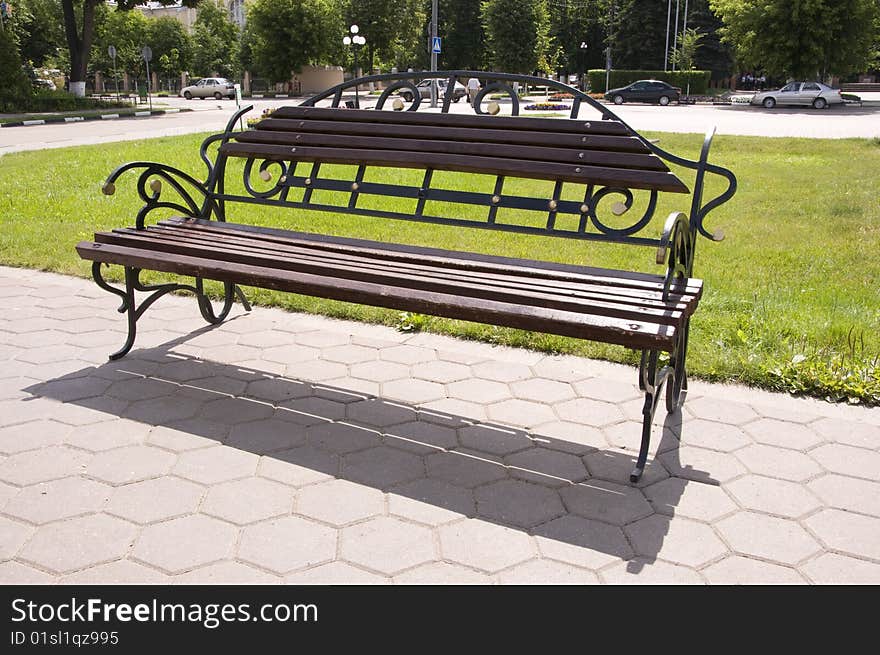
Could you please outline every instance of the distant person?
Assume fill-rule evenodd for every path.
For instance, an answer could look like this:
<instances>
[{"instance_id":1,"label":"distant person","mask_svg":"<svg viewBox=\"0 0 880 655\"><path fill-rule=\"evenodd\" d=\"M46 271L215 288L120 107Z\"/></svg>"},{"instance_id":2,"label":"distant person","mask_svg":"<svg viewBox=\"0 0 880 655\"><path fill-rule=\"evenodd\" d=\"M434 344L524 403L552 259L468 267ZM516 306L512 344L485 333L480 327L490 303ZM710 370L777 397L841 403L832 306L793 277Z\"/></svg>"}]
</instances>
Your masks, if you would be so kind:
<instances>
[{"instance_id":1,"label":"distant person","mask_svg":"<svg viewBox=\"0 0 880 655\"><path fill-rule=\"evenodd\" d=\"M474 103L481 86L479 79L475 77L471 77L467 83L467 89L468 93L469 101L472 105Z\"/></svg>"}]
</instances>

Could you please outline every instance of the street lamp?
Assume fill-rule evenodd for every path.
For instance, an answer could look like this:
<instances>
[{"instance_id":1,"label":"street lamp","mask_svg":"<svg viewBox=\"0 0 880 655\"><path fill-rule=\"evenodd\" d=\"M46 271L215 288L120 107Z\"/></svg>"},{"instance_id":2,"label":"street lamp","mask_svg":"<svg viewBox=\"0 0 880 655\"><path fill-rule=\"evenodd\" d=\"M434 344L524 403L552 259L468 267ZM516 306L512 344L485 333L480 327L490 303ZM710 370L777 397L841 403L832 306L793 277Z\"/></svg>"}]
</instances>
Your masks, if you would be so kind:
<instances>
[{"instance_id":1,"label":"street lamp","mask_svg":"<svg viewBox=\"0 0 880 655\"><path fill-rule=\"evenodd\" d=\"M363 36L358 34L359 30L358 25L354 24L350 26L350 32L351 36L347 35L343 38L343 45L352 47L354 56L354 69L353 73L356 80L358 76L358 50L357 46L365 46L366 40ZM359 109L359 85L355 84L355 90L356 94L355 107Z\"/></svg>"}]
</instances>

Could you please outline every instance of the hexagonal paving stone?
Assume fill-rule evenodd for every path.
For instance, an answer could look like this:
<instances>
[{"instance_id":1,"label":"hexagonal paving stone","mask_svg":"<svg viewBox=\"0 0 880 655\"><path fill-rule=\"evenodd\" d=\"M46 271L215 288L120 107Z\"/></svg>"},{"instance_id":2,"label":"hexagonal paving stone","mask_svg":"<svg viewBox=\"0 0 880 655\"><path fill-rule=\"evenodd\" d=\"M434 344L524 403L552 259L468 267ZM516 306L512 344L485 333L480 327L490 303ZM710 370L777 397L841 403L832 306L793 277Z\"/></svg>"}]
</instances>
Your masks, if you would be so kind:
<instances>
[{"instance_id":1,"label":"hexagonal paving stone","mask_svg":"<svg viewBox=\"0 0 880 655\"><path fill-rule=\"evenodd\" d=\"M366 571L341 561L335 561L285 576L284 580L285 584L308 585L362 585L391 584L390 578Z\"/></svg>"},{"instance_id":2,"label":"hexagonal paving stone","mask_svg":"<svg viewBox=\"0 0 880 655\"><path fill-rule=\"evenodd\" d=\"M826 444L810 451L810 456L826 469L833 473L874 480L880 480L880 453L852 446L841 444Z\"/></svg>"},{"instance_id":3,"label":"hexagonal paving stone","mask_svg":"<svg viewBox=\"0 0 880 655\"><path fill-rule=\"evenodd\" d=\"M600 479L610 480L614 482L627 482L637 460L636 452L613 449L604 449L584 455L583 460L591 476ZM668 473L661 463L650 457L638 486L646 486L668 477Z\"/></svg>"},{"instance_id":4,"label":"hexagonal paving stone","mask_svg":"<svg viewBox=\"0 0 880 655\"><path fill-rule=\"evenodd\" d=\"M16 554L28 540L34 532L34 528L17 521L4 517L0 517L0 560L9 559L15 556Z\"/></svg>"},{"instance_id":5,"label":"hexagonal paving stone","mask_svg":"<svg viewBox=\"0 0 880 655\"><path fill-rule=\"evenodd\" d=\"M124 412L125 416L133 420L154 425L166 425L171 422L177 421L195 416L203 405L199 401L175 395L133 402Z\"/></svg>"},{"instance_id":6,"label":"hexagonal paving stone","mask_svg":"<svg viewBox=\"0 0 880 655\"><path fill-rule=\"evenodd\" d=\"M829 506L836 508L880 517L880 483L833 474L829 474L808 482L806 486Z\"/></svg>"},{"instance_id":7,"label":"hexagonal paving stone","mask_svg":"<svg viewBox=\"0 0 880 655\"><path fill-rule=\"evenodd\" d=\"M384 497L381 491L345 480L334 480L309 486L300 491L296 506L296 513L338 526L342 526L366 518L384 513Z\"/></svg>"},{"instance_id":8,"label":"hexagonal paving stone","mask_svg":"<svg viewBox=\"0 0 880 655\"><path fill-rule=\"evenodd\" d=\"M261 358L267 361L296 366L301 363L310 362L317 359L320 354L319 349L303 345L294 345L289 343L281 346L266 348L261 351ZM290 339L290 335L281 333L277 334L282 334L285 338Z\"/></svg>"},{"instance_id":9,"label":"hexagonal paving stone","mask_svg":"<svg viewBox=\"0 0 880 655\"><path fill-rule=\"evenodd\" d=\"M464 447L478 451L496 455L507 455L533 447L534 443L525 433L514 429L485 425L476 425L463 428L458 431L459 440Z\"/></svg>"},{"instance_id":10,"label":"hexagonal paving stone","mask_svg":"<svg viewBox=\"0 0 880 655\"><path fill-rule=\"evenodd\" d=\"M429 454L444 449L452 449L458 445L457 434L454 429L423 421L415 421L390 427L384 430L384 439L386 444L418 454Z\"/></svg>"},{"instance_id":11,"label":"hexagonal paving stone","mask_svg":"<svg viewBox=\"0 0 880 655\"><path fill-rule=\"evenodd\" d=\"M429 478L443 480L460 487L473 488L490 482L508 477L506 468L500 463L462 451L453 451L446 453L437 453L426 457L426 465Z\"/></svg>"},{"instance_id":12,"label":"hexagonal paving stone","mask_svg":"<svg viewBox=\"0 0 880 655\"><path fill-rule=\"evenodd\" d=\"M353 403L347 407L347 418L352 422L375 427L386 427L412 421L417 418L416 411L409 407L392 403L379 399L371 399Z\"/></svg>"},{"instance_id":13,"label":"hexagonal paving stone","mask_svg":"<svg viewBox=\"0 0 880 655\"><path fill-rule=\"evenodd\" d=\"M409 570L394 577L394 583L404 585L455 585L494 584L493 579L486 574L463 567L445 562L433 562Z\"/></svg>"},{"instance_id":14,"label":"hexagonal paving stone","mask_svg":"<svg viewBox=\"0 0 880 655\"><path fill-rule=\"evenodd\" d=\"M593 569L597 569L619 559L630 559L634 554L621 528L604 523L568 514L536 528L534 532L539 551L545 557Z\"/></svg>"},{"instance_id":15,"label":"hexagonal paving stone","mask_svg":"<svg viewBox=\"0 0 880 655\"><path fill-rule=\"evenodd\" d=\"M237 425L233 427L225 444L249 452L262 454L291 449L304 444L306 440L306 428L287 421L283 421L276 418L270 418Z\"/></svg>"},{"instance_id":16,"label":"hexagonal paving stone","mask_svg":"<svg viewBox=\"0 0 880 655\"><path fill-rule=\"evenodd\" d=\"M298 487L328 480L338 476L340 469L340 457L334 454L310 445L274 453L270 456L261 458L258 474L263 477L281 482L287 485Z\"/></svg>"},{"instance_id":17,"label":"hexagonal paving stone","mask_svg":"<svg viewBox=\"0 0 880 655\"><path fill-rule=\"evenodd\" d=\"M37 387L39 394L44 397L63 402L71 402L105 394L112 385L109 381L97 377L87 376L65 379L53 380ZM33 362L38 364L59 361L49 357L42 362ZM20 356L20 359L25 359L25 356Z\"/></svg>"},{"instance_id":18,"label":"hexagonal paving stone","mask_svg":"<svg viewBox=\"0 0 880 655\"><path fill-rule=\"evenodd\" d=\"M472 492L464 488L455 486L443 481L430 478L423 478L394 487L388 495L388 506L390 514L428 525L435 526L475 514L475 500Z\"/></svg>"},{"instance_id":19,"label":"hexagonal paving stone","mask_svg":"<svg viewBox=\"0 0 880 655\"><path fill-rule=\"evenodd\" d=\"M876 560L880 560L880 519L835 509L826 509L805 519L803 523L826 544L829 548L859 557L867 557Z\"/></svg>"},{"instance_id":20,"label":"hexagonal paving stone","mask_svg":"<svg viewBox=\"0 0 880 655\"><path fill-rule=\"evenodd\" d=\"M571 453L577 455L583 455L598 449L604 449L609 445L605 435L602 430L594 427L567 421L555 421L534 427L530 431L531 437L536 444L540 444L551 449Z\"/></svg>"},{"instance_id":21,"label":"hexagonal paving stone","mask_svg":"<svg viewBox=\"0 0 880 655\"><path fill-rule=\"evenodd\" d=\"M711 584L730 585L782 584L804 584L805 580L795 569L740 556L730 556L705 568L702 572Z\"/></svg>"},{"instance_id":22,"label":"hexagonal paving stone","mask_svg":"<svg viewBox=\"0 0 880 655\"><path fill-rule=\"evenodd\" d=\"M157 426L152 428L145 442L176 452L182 452L216 445L227 437L229 432L229 427L220 423L194 418L174 423L168 426Z\"/></svg>"},{"instance_id":23,"label":"hexagonal paving stone","mask_svg":"<svg viewBox=\"0 0 880 655\"><path fill-rule=\"evenodd\" d=\"M245 392L247 396L276 403L312 395L311 386L300 381L277 377L267 377L249 383Z\"/></svg>"},{"instance_id":24,"label":"hexagonal paving stone","mask_svg":"<svg viewBox=\"0 0 880 655\"><path fill-rule=\"evenodd\" d=\"M248 385L246 381L225 375L215 375L205 378L195 379L181 385L180 390L181 394L198 399L209 400L214 400L221 396L235 396L244 393Z\"/></svg>"},{"instance_id":25,"label":"hexagonal paving stone","mask_svg":"<svg viewBox=\"0 0 880 655\"><path fill-rule=\"evenodd\" d=\"M51 420L38 420L7 427L0 428L0 453L7 454L13 454L62 443L71 430L70 426Z\"/></svg>"},{"instance_id":26,"label":"hexagonal paving stone","mask_svg":"<svg viewBox=\"0 0 880 655\"><path fill-rule=\"evenodd\" d=\"M298 334L296 338L297 343L318 348L337 346L349 343L350 339L348 334L326 330L317 330Z\"/></svg>"},{"instance_id":27,"label":"hexagonal paving stone","mask_svg":"<svg viewBox=\"0 0 880 655\"><path fill-rule=\"evenodd\" d=\"M727 491L745 508L790 518L797 518L821 506L819 500L800 484L756 475L747 475L726 485Z\"/></svg>"},{"instance_id":28,"label":"hexagonal paving stone","mask_svg":"<svg viewBox=\"0 0 880 655\"><path fill-rule=\"evenodd\" d=\"M547 560L532 560L521 564L517 565L498 574L498 579L501 584L546 585L572 584L577 585L598 584L599 580L595 573L564 563Z\"/></svg>"},{"instance_id":29,"label":"hexagonal paving stone","mask_svg":"<svg viewBox=\"0 0 880 655\"><path fill-rule=\"evenodd\" d=\"M348 373L348 366L344 364L320 359L305 361L290 364L285 368L285 376L295 379L309 381L325 381L346 376Z\"/></svg>"},{"instance_id":30,"label":"hexagonal paving stone","mask_svg":"<svg viewBox=\"0 0 880 655\"><path fill-rule=\"evenodd\" d=\"M189 515L146 527L132 550L132 557L171 573L179 573L198 566L227 558L231 556L238 531L235 527L216 519L201 515Z\"/></svg>"},{"instance_id":31,"label":"hexagonal paving stone","mask_svg":"<svg viewBox=\"0 0 880 655\"><path fill-rule=\"evenodd\" d=\"M716 527L721 535L730 545L732 549L740 553L774 561L784 564L793 565L820 551L821 547L800 525L790 520L744 511L735 514L717 523Z\"/></svg>"},{"instance_id":32,"label":"hexagonal paving stone","mask_svg":"<svg viewBox=\"0 0 880 655\"><path fill-rule=\"evenodd\" d=\"M375 429L340 423L326 423L308 428L308 442L312 445L339 454L345 454L355 452L380 445L381 441L379 433Z\"/></svg>"},{"instance_id":33,"label":"hexagonal paving stone","mask_svg":"<svg viewBox=\"0 0 880 655\"><path fill-rule=\"evenodd\" d=\"M880 564L833 553L826 553L803 565L800 570L813 582L817 584L842 584L875 585L880 584Z\"/></svg>"},{"instance_id":34,"label":"hexagonal paving stone","mask_svg":"<svg viewBox=\"0 0 880 655\"><path fill-rule=\"evenodd\" d=\"M344 456L343 460L342 475L349 480L381 489L386 489L397 484L417 479L425 476L425 467L421 457L387 446L380 446Z\"/></svg>"},{"instance_id":35,"label":"hexagonal paving stone","mask_svg":"<svg viewBox=\"0 0 880 655\"><path fill-rule=\"evenodd\" d=\"M94 456L86 469L86 473L90 476L114 485L124 484L159 476L168 473L175 462L176 456L161 449L149 446L135 445L105 451Z\"/></svg>"},{"instance_id":36,"label":"hexagonal paving stone","mask_svg":"<svg viewBox=\"0 0 880 655\"><path fill-rule=\"evenodd\" d=\"M48 585L54 583L56 578L48 574L15 561L8 561L0 563L0 579L6 585L10 585L25 584L29 585L34 584Z\"/></svg>"},{"instance_id":37,"label":"hexagonal paving stone","mask_svg":"<svg viewBox=\"0 0 880 655\"><path fill-rule=\"evenodd\" d=\"M422 404L419 414L421 420L455 426L465 425L471 422L485 420L487 416L485 407L479 404L452 398L444 398Z\"/></svg>"},{"instance_id":38,"label":"hexagonal paving stone","mask_svg":"<svg viewBox=\"0 0 880 655\"><path fill-rule=\"evenodd\" d=\"M137 523L151 523L195 512L204 492L203 488L191 482L170 476L166 476L127 485L114 489L105 509L106 512Z\"/></svg>"},{"instance_id":39,"label":"hexagonal paving stone","mask_svg":"<svg viewBox=\"0 0 880 655\"><path fill-rule=\"evenodd\" d=\"M381 385L377 382L349 376L337 378L314 384L314 393L318 396L342 403L350 403L377 397L379 396Z\"/></svg>"},{"instance_id":40,"label":"hexagonal paving stone","mask_svg":"<svg viewBox=\"0 0 880 655\"><path fill-rule=\"evenodd\" d=\"M335 560L337 535L335 530L299 517L285 517L249 526L243 530L238 550L238 555L240 559L280 574Z\"/></svg>"},{"instance_id":41,"label":"hexagonal paving stone","mask_svg":"<svg viewBox=\"0 0 880 655\"><path fill-rule=\"evenodd\" d=\"M623 417L618 407L610 403L584 398L577 398L572 400L556 404L555 411L562 420L598 427L609 425L621 421Z\"/></svg>"},{"instance_id":42,"label":"hexagonal paving stone","mask_svg":"<svg viewBox=\"0 0 880 655\"><path fill-rule=\"evenodd\" d=\"M644 494L658 513L669 516L683 516L703 521L712 522L737 510L737 506L721 487L697 482L681 478L669 478L644 488Z\"/></svg>"},{"instance_id":43,"label":"hexagonal paving stone","mask_svg":"<svg viewBox=\"0 0 880 655\"><path fill-rule=\"evenodd\" d=\"M241 345L252 346L265 349L277 346L285 346L293 343L294 339L289 333L273 330L260 330L262 331L249 332L243 333L238 340Z\"/></svg>"},{"instance_id":44,"label":"hexagonal paving stone","mask_svg":"<svg viewBox=\"0 0 880 655\"><path fill-rule=\"evenodd\" d=\"M167 584L171 581L168 576L156 570L128 560L122 559L82 570L65 576L58 581L62 584L89 585L114 585L123 584L132 585L155 584Z\"/></svg>"},{"instance_id":45,"label":"hexagonal paving stone","mask_svg":"<svg viewBox=\"0 0 880 655\"><path fill-rule=\"evenodd\" d=\"M559 487L582 481L588 476L587 471L581 459L573 455L545 448L533 447L508 456L504 461L510 468L510 474L516 478L547 486Z\"/></svg>"},{"instance_id":46,"label":"hexagonal paving stone","mask_svg":"<svg viewBox=\"0 0 880 655\"><path fill-rule=\"evenodd\" d=\"M512 399L488 405L487 412L491 420L506 424L528 428L552 421L557 418L550 406L520 399Z\"/></svg>"},{"instance_id":47,"label":"hexagonal paving stone","mask_svg":"<svg viewBox=\"0 0 880 655\"><path fill-rule=\"evenodd\" d=\"M142 400L175 394L180 389L178 384L148 377L134 377L129 379L114 382L107 388L105 393L109 396L131 401Z\"/></svg>"},{"instance_id":48,"label":"hexagonal paving stone","mask_svg":"<svg viewBox=\"0 0 880 655\"><path fill-rule=\"evenodd\" d=\"M69 477L24 488L3 507L3 513L31 523L39 524L92 512L99 511L109 497L112 488L106 485L79 477Z\"/></svg>"},{"instance_id":49,"label":"hexagonal paving stone","mask_svg":"<svg viewBox=\"0 0 880 655\"><path fill-rule=\"evenodd\" d=\"M752 441L744 430L732 425L700 419L696 419L687 423L682 435L682 441L689 445L706 448L723 452L731 452L749 445Z\"/></svg>"},{"instance_id":50,"label":"hexagonal paving stone","mask_svg":"<svg viewBox=\"0 0 880 655\"><path fill-rule=\"evenodd\" d=\"M33 399L26 399L0 401L0 426L11 426L17 424L46 418L52 408L53 401Z\"/></svg>"},{"instance_id":51,"label":"hexagonal paving stone","mask_svg":"<svg viewBox=\"0 0 880 655\"><path fill-rule=\"evenodd\" d=\"M377 349L353 344L346 344L322 349L321 354L321 358L328 361L351 365L363 362L372 361L378 359L378 353Z\"/></svg>"},{"instance_id":52,"label":"hexagonal paving stone","mask_svg":"<svg viewBox=\"0 0 880 655\"><path fill-rule=\"evenodd\" d=\"M136 527L129 522L103 514L88 515L48 524L37 529L32 538L19 553L20 559L46 569L60 573L66 573L123 557L131 546L136 534Z\"/></svg>"},{"instance_id":53,"label":"hexagonal paving stone","mask_svg":"<svg viewBox=\"0 0 880 655\"><path fill-rule=\"evenodd\" d=\"M473 374L480 378L508 383L526 379L532 377L532 372L530 368L523 364L513 362L495 361L485 361L472 366Z\"/></svg>"},{"instance_id":54,"label":"hexagonal paving stone","mask_svg":"<svg viewBox=\"0 0 880 655\"><path fill-rule=\"evenodd\" d=\"M683 446L659 454L657 458L671 475L708 484L723 484L747 472L745 466L732 454L722 453L692 446Z\"/></svg>"},{"instance_id":55,"label":"hexagonal paving stone","mask_svg":"<svg viewBox=\"0 0 880 655\"><path fill-rule=\"evenodd\" d=\"M229 364L247 360L258 359L261 351L258 349L250 346L236 345L225 345L206 348L202 353L202 357L207 360L213 362Z\"/></svg>"},{"instance_id":56,"label":"hexagonal paving stone","mask_svg":"<svg viewBox=\"0 0 880 655\"><path fill-rule=\"evenodd\" d=\"M175 576L171 578L174 584L194 585L198 584L205 585L227 585L280 584L282 580L278 576L262 571L243 563L235 561L222 561L195 569Z\"/></svg>"},{"instance_id":57,"label":"hexagonal paving stone","mask_svg":"<svg viewBox=\"0 0 880 655\"><path fill-rule=\"evenodd\" d=\"M0 462L0 480L19 486L29 485L69 476L82 474L93 456L84 452L61 446L50 446L37 450L29 451L12 455Z\"/></svg>"},{"instance_id":58,"label":"hexagonal paving stone","mask_svg":"<svg viewBox=\"0 0 880 655\"><path fill-rule=\"evenodd\" d=\"M816 462L808 456L798 452L771 446L759 445L752 445L736 452L735 456L753 473L779 478L796 482L802 482L820 473L822 470Z\"/></svg>"},{"instance_id":59,"label":"hexagonal paving stone","mask_svg":"<svg viewBox=\"0 0 880 655\"><path fill-rule=\"evenodd\" d=\"M210 420L226 424L232 424L245 423L271 417L275 412L274 407L267 403L240 398L223 398L205 403L199 414Z\"/></svg>"},{"instance_id":60,"label":"hexagonal paving stone","mask_svg":"<svg viewBox=\"0 0 880 655\"><path fill-rule=\"evenodd\" d=\"M399 345L395 346L391 346L381 349L379 355L380 359L407 365L411 365L429 361L436 359L436 353L432 349L408 345Z\"/></svg>"},{"instance_id":61,"label":"hexagonal paving stone","mask_svg":"<svg viewBox=\"0 0 880 655\"><path fill-rule=\"evenodd\" d=\"M386 382L394 380L405 379L409 378L409 367L405 365L386 361L374 362L376 361L355 364L351 368L351 376L377 382Z\"/></svg>"},{"instance_id":62,"label":"hexagonal paving stone","mask_svg":"<svg viewBox=\"0 0 880 655\"><path fill-rule=\"evenodd\" d=\"M748 424L744 429L759 443L798 450L806 450L822 442L822 438L815 432L808 427L794 423L789 420L780 420L768 418L764 418Z\"/></svg>"},{"instance_id":63,"label":"hexagonal paving stone","mask_svg":"<svg viewBox=\"0 0 880 655\"><path fill-rule=\"evenodd\" d=\"M546 487L519 480L502 480L475 490L478 515L507 524L529 528L565 514L565 510L557 492Z\"/></svg>"},{"instance_id":64,"label":"hexagonal paving stone","mask_svg":"<svg viewBox=\"0 0 880 655\"><path fill-rule=\"evenodd\" d=\"M319 425L331 421L344 419L346 410L346 404L313 395L280 403L275 413L276 418L305 426Z\"/></svg>"},{"instance_id":65,"label":"hexagonal paving stone","mask_svg":"<svg viewBox=\"0 0 880 655\"><path fill-rule=\"evenodd\" d=\"M651 561L644 558L635 558L626 562L622 562L602 571L599 575L606 583L616 585L644 585L648 584L677 585L683 585L706 584L697 572L690 568L660 561Z\"/></svg>"},{"instance_id":66,"label":"hexagonal paving stone","mask_svg":"<svg viewBox=\"0 0 880 655\"><path fill-rule=\"evenodd\" d=\"M560 493L564 504L569 511L583 517L599 520L616 525L623 525L652 514L653 510L639 490L635 488L601 480L589 479L587 481L561 489Z\"/></svg>"},{"instance_id":67,"label":"hexagonal paving stone","mask_svg":"<svg viewBox=\"0 0 880 655\"><path fill-rule=\"evenodd\" d=\"M710 527L702 523L679 517L673 518L656 514L627 525L623 528L637 555L648 558L659 558L677 564L694 567L699 567L719 558L727 553L727 548Z\"/></svg>"},{"instance_id":68,"label":"hexagonal paving stone","mask_svg":"<svg viewBox=\"0 0 880 655\"><path fill-rule=\"evenodd\" d=\"M492 573L496 572L532 558L536 553L535 547L530 537L519 530L500 526L476 519L468 519L438 528L441 547L441 554L444 559Z\"/></svg>"},{"instance_id":69,"label":"hexagonal paving stone","mask_svg":"<svg viewBox=\"0 0 880 655\"><path fill-rule=\"evenodd\" d=\"M872 425L864 422L848 421L836 418L823 418L809 426L827 440L859 447L874 449L880 448L880 426Z\"/></svg>"},{"instance_id":70,"label":"hexagonal paving stone","mask_svg":"<svg viewBox=\"0 0 880 655\"><path fill-rule=\"evenodd\" d=\"M149 425L125 419L114 419L90 425L78 427L68 435L65 441L71 445L94 452L143 443L152 429Z\"/></svg>"},{"instance_id":71,"label":"hexagonal paving stone","mask_svg":"<svg viewBox=\"0 0 880 655\"><path fill-rule=\"evenodd\" d=\"M204 484L215 484L221 482L250 476L255 473L260 458L255 454L224 446L215 446L181 454L173 470L176 475Z\"/></svg>"},{"instance_id":72,"label":"hexagonal paving stone","mask_svg":"<svg viewBox=\"0 0 880 655\"><path fill-rule=\"evenodd\" d=\"M687 404L688 411L698 418L734 425L742 425L759 418L755 411L747 405L733 401L709 397L695 398Z\"/></svg>"},{"instance_id":73,"label":"hexagonal paving stone","mask_svg":"<svg viewBox=\"0 0 880 655\"><path fill-rule=\"evenodd\" d=\"M555 403L574 398L576 394L570 384L544 378L533 378L512 383L510 387L514 395L518 398L545 403Z\"/></svg>"},{"instance_id":74,"label":"hexagonal paving stone","mask_svg":"<svg viewBox=\"0 0 880 655\"><path fill-rule=\"evenodd\" d=\"M595 377L576 382L572 385L577 395L599 401L617 404L642 398L643 394L636 385L603 377Z\"/></svg>"},{"instance_id":75,"label":"hexagonal paving stone","mask_svg":"<svg viewBox=\"0 0 880 655\"><path fill-rule=\"evenodd\" d=\"M341 530L340 536L341 540L340 554L343 559L389 575L393 575L404 570L436 559L431 529L407 523L395 518L382 516Z\"/></svg>"},{"instance_id":76,"label":"hexagonal paving stone","mask_svg":"<svg viewBox=\"0 0 880 655\"><path fill-rule=\"evenodd\" d=\"M476 378L471 378L446 385L449 397L485 404L499 401L511 398L511 392L507 385L502 383Z\"/></svg>"},{"instance_id":77,"label":"hexagonal paving stone","mask_svg":"<svg viewBox=\"0 0 880 655\"><path fill-rule=\"evenodd\" d=\"M420 404L440 399L445 397L445 390L442 384L419 379L404 379L382 383L381 388L382 397L414 404Z\"/></svg>"},{"instance_id":78,"label":"hexagonal paving stone","mask_svg":"<svg viewBox=\"0 0 880 655\"><path fill-rule=\"evenodd\" d=\"M255 477L218 484L210 488L201 507L203 513L241 525L290 513L293 505L294 491L290 487L262 478Z\"/></svg>"},{"instance_id":79,"label":"hexagonal paving stone","mask_svg":"<svg viewBox=\"0 0 880 655\"><path fill-rule=\"evenodd\" d=\"M439 360L421 363L413 365L411 373L413 377L443 384L447 384L460 380L471 378L471 371L466 365Z\"/></svg>"}]
</instances>

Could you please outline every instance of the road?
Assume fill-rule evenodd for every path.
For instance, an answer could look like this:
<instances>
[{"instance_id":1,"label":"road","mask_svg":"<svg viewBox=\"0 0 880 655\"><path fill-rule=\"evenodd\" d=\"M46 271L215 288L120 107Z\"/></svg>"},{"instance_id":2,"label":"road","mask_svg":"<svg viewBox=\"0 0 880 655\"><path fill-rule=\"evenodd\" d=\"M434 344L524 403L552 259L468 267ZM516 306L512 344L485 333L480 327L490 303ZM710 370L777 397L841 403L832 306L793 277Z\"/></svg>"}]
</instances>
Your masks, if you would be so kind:
<instances>
[{"instance_id":1,"label":"road","mask_svg":"<svg viewBox=\"0 0 880 655\"><path fill-rule=\"evenodd\" d=\"M715 106L706 105L661 107L650 105L628 104L611 108L635 129L668 132L703 132L715 125L718 134L806 137L815 138L880 137L880 93L873 98L863 107L849 106L819 111L811 109L779 108L768 110L741 105ZM188 107L195 111L158 117L6 128L0 130L0 153L149 138L200 132L221 131L236 108L232 101L187 101L176 98L162 100L171 106ZM255 106L250 116L258 116L264 108L296 104L300 99L256 99L250 102ZM451 105L454 113L470 113L470 107L464 102ZM580 114L583 119L597 114L586 106Z\"/></svg>"}]
</instances>

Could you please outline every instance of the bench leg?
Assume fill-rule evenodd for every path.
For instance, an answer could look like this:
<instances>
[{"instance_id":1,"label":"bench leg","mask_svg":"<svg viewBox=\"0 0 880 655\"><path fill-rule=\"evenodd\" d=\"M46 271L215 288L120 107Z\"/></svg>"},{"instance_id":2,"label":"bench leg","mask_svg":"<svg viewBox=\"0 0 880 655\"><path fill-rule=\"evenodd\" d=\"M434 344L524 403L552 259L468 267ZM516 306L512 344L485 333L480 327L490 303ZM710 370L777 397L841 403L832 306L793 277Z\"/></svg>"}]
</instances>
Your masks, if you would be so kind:
<instances>
[{"instance_id":1,"label":"bench leg","mask_svg":"<svg viewBox=\"0 0 880 655\"><path fill-rule=\"evenodd\" d=\"M215 324L224 320L228 315L232 307L234 298L238 297L247 311L252 309L240 288L232 283L225 283L224 304L220 314L215 314L210 300L204 292L202 279L197 278L195 285L172 283L153 285L143 284L139 278L141 269L133 267L125 267L125 289L119 289L109 284L102 275L101 262L93 262L92 275L99 287L120 297L122 301L117 311L127 314L128 331L125 343L119 350L109 355L109 360L117 360L126 355L132 348L136 337L137 321L150 306L163 295L175 291L188 291L195 294L202 316L210 323ZM151 293L138 305L136 301L135 291Z\"/></svg>"}]
</instances>

